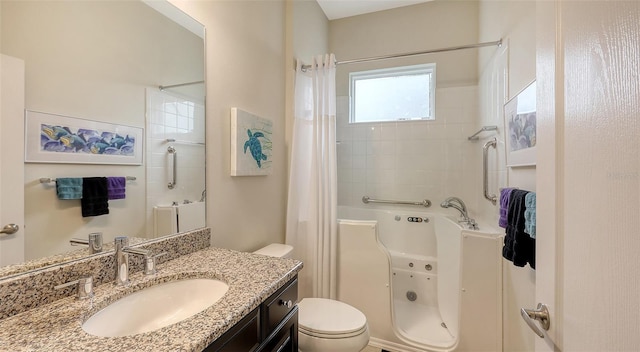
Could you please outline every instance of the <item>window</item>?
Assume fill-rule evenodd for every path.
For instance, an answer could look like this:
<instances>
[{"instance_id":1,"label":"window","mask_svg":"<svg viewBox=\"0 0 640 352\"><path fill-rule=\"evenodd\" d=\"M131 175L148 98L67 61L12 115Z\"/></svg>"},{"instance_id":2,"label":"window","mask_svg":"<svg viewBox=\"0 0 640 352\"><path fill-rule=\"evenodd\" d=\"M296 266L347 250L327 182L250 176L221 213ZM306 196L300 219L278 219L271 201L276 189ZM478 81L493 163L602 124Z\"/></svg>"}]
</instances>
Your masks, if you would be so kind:
<instances>
[{"instance_id":1,"label":"window","mask_svg":"<svg viewBox=\"0 0 640 352\"><path fill-rule=\"evenodd\" d=\"M435 120L435 64L422 65L411 66L356 72L350 73L350 104L351 108L350 123L414 120Z\"/></svg>"}]
</instances>

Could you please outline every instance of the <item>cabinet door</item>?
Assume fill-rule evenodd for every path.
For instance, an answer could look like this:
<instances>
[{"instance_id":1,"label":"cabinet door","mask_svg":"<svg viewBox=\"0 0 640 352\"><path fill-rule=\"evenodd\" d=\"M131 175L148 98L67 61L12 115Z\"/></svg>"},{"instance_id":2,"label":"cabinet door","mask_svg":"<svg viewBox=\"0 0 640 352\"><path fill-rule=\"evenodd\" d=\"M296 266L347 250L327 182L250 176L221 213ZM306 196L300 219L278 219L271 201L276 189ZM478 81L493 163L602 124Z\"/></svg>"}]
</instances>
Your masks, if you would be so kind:
<instances>
[{"instance_id":1,"label":"cabinet door","mask_svg":"<svg viewBox=\"0 0 640 352\"><path fill-rule=\"evenodd\" d=\"M259 331L258 327L259 317L259 308L256 308L238 323L228 331L206 348L203 350L206 352L248 352L256 350L256 349L259 344Z\"/></svg>"},{"instance_id":2,"label":"cabinet door","mask_svg":"<svg viewBox=\"0 0 640 352\"><path fill-rule=\"evenodd\" d=\"M281 324L268 339L258 351L273 352L298 352L298 309L296 305L291 312Z\"/></svg>"}]
</instances>

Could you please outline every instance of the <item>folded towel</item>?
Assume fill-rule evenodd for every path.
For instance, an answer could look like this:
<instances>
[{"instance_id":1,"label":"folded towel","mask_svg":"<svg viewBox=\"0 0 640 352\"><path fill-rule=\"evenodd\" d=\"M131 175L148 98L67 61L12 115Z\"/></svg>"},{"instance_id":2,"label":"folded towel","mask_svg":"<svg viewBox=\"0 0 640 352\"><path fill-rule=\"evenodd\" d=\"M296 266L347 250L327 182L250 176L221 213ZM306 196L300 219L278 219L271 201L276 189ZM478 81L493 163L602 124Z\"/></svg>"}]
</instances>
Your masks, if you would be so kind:
<instances>
[{"instance_id":1,"label":"folded towel","mask_svg":"<svg viewBox=\"0 0 640 352\"><path fill-rule=\"evenodd\" d=\"M107 181L106 177L90 177L88 178L83 178L83 187L81 205L82 215L83 217L96 216L107 214L109 214L108 203L108 198Z\"/></svg>"},{"instance_id":2,"label":"folded towel","mask_svg":"<svg viewBox=\"0 0 640 352\"><path fill-rule=\"evenodd\" d=\"M64 200L71 199L82 199L83 179L81 178L56 178L56 190L58 199Z\"/></svg>"},{"instance_id":3,"label":"folded towel","mask_svg":"<svg viewBox=\"0 0 640 352\"><path fill-rule=\"evenodd\" d=\"M514 188L503 188L500 192L500 204L499 215L500 213L499 222L499 226L503 228L506 228L507 224L507 211L508 209L510 196L513 189Z\"/></svg>"},{"instance_id":4,"label":"folded towel","mask_svg":"<svg viewBox=\"0 0 640 352\"><path fill-rule=\"evenodd\" d=\"M530 192L514 189L511 193L507 217L506 235L504 239L503 253L503 257L508 260L512 261L514 265L522 267L529 263L530 266L535 269L535 240L524 232L524 227L525 221L524 217L525 205L525 196Z\"/></svg>"},{"instance_id":5,"label":"folded towel","mask_svg":"<svg viewBox=\"0 0 640 352\"><path fill-rule=\"evenodd\" d=\"M109 200L120 199L124 199L125 197L126 181L126 177L107 177L107 184L108 198Z\"/></svg>"},{"instance_id":6,"label":"folded towel","mask_svg":"<svg viewBox=\"0 0 640 352\"><path fill-rule=\"evenodd\" d=\"M525 220L525 227L524 232L528 234L531 238L536 239L536 193L530 191L525 197L525 210L524 214Z\"/></svg>"}]
</instances>

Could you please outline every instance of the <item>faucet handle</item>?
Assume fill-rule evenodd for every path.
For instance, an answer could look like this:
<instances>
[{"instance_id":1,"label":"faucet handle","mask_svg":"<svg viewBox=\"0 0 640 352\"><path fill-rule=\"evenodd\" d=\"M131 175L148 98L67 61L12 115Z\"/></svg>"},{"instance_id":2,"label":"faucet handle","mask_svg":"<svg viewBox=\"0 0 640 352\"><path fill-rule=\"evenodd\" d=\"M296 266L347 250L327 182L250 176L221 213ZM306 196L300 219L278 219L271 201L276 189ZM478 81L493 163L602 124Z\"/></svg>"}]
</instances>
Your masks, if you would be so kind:
<instances>
[{"instance_id":1,"label":"faucet handle","mask_svg":"<svg viewBox=\"0 0 640 352\"><path fill-rule=\"evenodd\" d=\"M88 239L83 239L73 238L69 241L71 245L87 245L91 254L102 252L103 248L103 240L101 232L97 232L88 234Z\"/></svg>"},{"instance_id":2,"label":"faucet handle","mask_svg":"<svg viewBox=\"0 0 640 352\"><path fill-rule=\"evenodd\" d=\"M58 290L59 289L65 288L72 285L77 285L77 292L76 297L79 299L85 299L93 297L94 294L93 289L93 278L90 276L86 277L83 277L76 280L55 286L54 289Z\"/></svg>"},{"instance_id":3,"label":"faucet handle","mask_svg":"<svg viewBox=\"0 0 640 352\"><path fill-rule=\"evenodd\" d=\"M462 224L466 224L468 229L473 230L478 230L479 228L477 222L472 218L466 218L468 219L463 219L459 220L459 223Z\"/></svg>"},{"instance_id":4,"label":"faucet handle","mask_svg":"<svg viewBox=\"0 0 640 352\"><path fill-rule=\"evenodd\" d=\"M145 267L144 274L147 275L152 275L157 273L156 265L157 263L156 262L157 258L161 257L168 254L167 252L163 252L155 255L149 255L145 256Z\"/></svg>"}]
</instances>

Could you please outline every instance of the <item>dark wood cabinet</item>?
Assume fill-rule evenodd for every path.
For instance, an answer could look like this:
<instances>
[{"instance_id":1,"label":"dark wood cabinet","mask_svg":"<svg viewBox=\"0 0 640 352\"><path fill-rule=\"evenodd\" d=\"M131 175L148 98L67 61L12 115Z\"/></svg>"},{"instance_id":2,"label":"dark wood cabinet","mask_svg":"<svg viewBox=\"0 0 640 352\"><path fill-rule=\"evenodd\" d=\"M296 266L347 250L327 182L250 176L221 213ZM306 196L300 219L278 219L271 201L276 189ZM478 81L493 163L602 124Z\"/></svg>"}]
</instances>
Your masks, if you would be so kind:
<instances>
[{"instance_id":1,"label":"dark wood cabinet","mask_svg":"<svg viewBox=\"0 0 640 352\"><path fill-rule=\"evenodd\" d=\"M272 352L298 352L298 309L296 305L287 318L282 321L280 325L273 332L258 349L257 351Z\"/></svg>"},{"instance_id":2,"label":"dark wood cabinet","mask_svg":"<svg viewBox=\"0 0 640 352\"><path fill-rule=\"evenodd\" d=\"M298 318L297 295L297 277L290 281L264 301L261 305L246 316L219 338L203 350L209 352L256 352L260 351L271 352L298 352Z\"/></svg>"}]
</instances>

